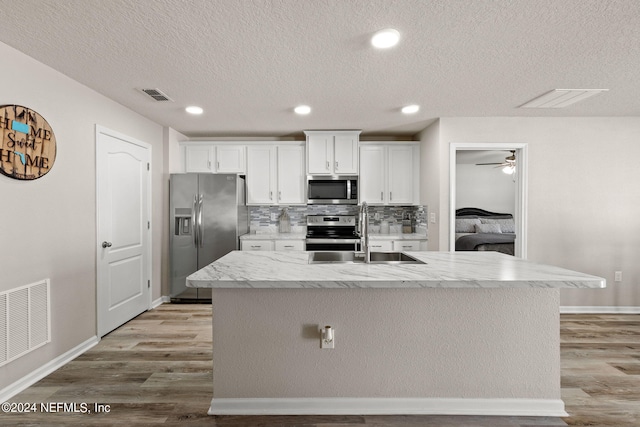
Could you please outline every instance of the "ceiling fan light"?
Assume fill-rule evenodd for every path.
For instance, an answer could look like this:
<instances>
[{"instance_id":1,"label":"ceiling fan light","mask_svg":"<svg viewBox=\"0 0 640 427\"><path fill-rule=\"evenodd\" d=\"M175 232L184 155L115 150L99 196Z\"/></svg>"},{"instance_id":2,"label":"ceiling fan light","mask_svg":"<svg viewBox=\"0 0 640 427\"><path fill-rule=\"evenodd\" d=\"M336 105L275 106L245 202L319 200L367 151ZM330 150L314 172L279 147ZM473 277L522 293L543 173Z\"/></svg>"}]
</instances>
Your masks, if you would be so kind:
<instances>
[{"instance_id":1,"label":"ceiling fan light","mask_svg":"<svg viewBox=\"0 0 640 427\"><path fill-rule=\"evenodd\" d=\"M514 173L515 171L515 165L507 165L509 166L505 166L502 170L504 173L510 175Z\"/></svg>"}]
</instances>

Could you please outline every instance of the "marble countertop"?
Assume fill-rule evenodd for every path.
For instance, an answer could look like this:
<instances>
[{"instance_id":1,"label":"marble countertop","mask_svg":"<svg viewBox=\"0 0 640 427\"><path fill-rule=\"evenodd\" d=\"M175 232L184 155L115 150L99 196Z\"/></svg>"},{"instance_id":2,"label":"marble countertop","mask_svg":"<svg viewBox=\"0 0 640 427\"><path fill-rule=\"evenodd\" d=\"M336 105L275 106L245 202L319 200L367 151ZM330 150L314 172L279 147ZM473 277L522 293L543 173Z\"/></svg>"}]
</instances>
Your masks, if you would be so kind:
<instances>
[{"instance_id":1,"label":"marble countertop","mask_svg":"<svg viewBox=\"0 0 640 427\"><path fill-rule=\"evenodd\" d=\"M207 288L602 288L606 286L605 279L553 266L539 264L496 252L472 252L458 253L429 251L425 252L406 252L427 264L308 264L309 252L301 251L234 251L187 277L187 286Z\"/></svg>"}]
</instances>

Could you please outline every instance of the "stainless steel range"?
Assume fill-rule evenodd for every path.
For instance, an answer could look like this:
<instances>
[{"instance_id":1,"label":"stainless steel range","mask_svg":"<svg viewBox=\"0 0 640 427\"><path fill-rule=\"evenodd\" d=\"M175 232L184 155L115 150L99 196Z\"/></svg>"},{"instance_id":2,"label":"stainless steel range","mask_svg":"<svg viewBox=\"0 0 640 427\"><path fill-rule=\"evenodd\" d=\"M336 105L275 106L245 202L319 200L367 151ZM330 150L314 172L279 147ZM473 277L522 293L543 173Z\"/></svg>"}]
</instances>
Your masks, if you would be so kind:
<instances>
[{"instance_id":1,"label":"stainless steel range","mask_svg":"<svg viewBox=\"0 0 640 427\"><path fill-rule=\"evenodd\" d=\"M317 215L307 216L307 224L306 247L306 251L352 251L360 249L360 239L357 233L357 225L356 216L350 215L337 215L329 216Z\"/></svg>"}]
</instances>

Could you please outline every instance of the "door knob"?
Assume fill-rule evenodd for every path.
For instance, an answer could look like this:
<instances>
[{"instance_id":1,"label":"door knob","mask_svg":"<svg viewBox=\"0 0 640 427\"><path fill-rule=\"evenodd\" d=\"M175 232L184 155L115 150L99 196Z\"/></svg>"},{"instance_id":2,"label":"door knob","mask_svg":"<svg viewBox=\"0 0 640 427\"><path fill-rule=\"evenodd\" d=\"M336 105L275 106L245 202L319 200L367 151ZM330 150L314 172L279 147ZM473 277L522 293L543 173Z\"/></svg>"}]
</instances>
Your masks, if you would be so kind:
<instances>
[{"instance_id":1,"label":"door knob","mask_svg":"<svg viewBox=\"0 0 640 427\"><path fill-rule=\"evenodd\" d=\"M106 241L102 242L102 248L107 248L112 247L112 243L111 242L107 242Z\"/></svg>"}]
</instances>

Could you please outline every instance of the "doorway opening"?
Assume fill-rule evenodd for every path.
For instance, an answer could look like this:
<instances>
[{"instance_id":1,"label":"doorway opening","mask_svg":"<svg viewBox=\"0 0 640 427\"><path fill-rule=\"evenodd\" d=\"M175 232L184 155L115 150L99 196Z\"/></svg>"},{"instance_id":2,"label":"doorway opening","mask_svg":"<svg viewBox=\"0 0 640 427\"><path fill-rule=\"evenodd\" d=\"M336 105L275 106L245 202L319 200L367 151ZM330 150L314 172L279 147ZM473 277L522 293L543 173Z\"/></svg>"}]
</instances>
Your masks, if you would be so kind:
<instances>
[{"instance_id":1,"label":"doorway opening","mask_svg":"<svg viewBox=\"0 0 640 427\"><path fill-rule=\"evenodd\" d=\"M456 232L456 210L462 208L477 208L494 213L512 214L513 218L515 239L513 243L513 254L526 260L527 250L527 143L451 143L450 148L450 183L449 202L450 206L449 229L449 247L452 252L456 250L456 241L462 234ZM511 169L503 172L504 168ZM470 188L472 181L474 187ZM476 177L470 176L475 173Z\"/></svg>"}]
</instances>

